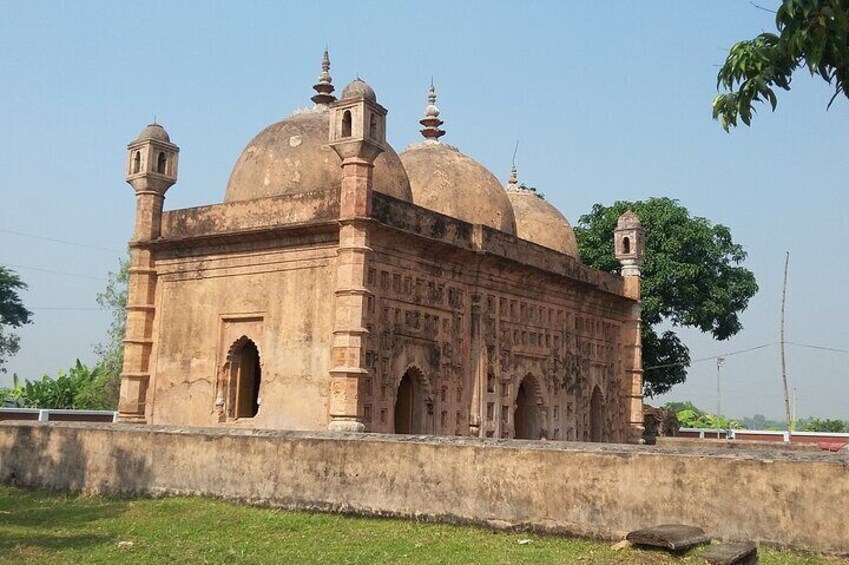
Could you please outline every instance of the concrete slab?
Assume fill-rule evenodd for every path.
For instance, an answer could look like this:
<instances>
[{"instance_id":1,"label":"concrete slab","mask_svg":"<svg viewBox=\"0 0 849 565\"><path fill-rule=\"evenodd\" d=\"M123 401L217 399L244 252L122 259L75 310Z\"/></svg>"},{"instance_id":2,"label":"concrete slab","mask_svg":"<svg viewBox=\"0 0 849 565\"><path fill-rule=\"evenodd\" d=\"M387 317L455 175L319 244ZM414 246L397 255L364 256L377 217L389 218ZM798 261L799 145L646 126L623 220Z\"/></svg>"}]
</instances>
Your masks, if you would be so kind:
<instances>
[{"instance_id":1,"label":"concrete slab","mask_svg":"<svg viewBox=\"0 0 849 565\"><path fill-rule=\"evenodd\" d=\"M757 550L757 546L751 542L744 542L740 543L733 543L713 545L705 552L704 557L709 564L714 565L754 565L758 563Z\"/></svg>"},{"instance_id":2,"label":"concrete slab","mask_svg":"<svg viewBox=\"0 0 849 565\"><path fill-rule=\"evenodd\" d=\"M684 551L701 544L709 543L710 539L701 528L691 526L675 524L666 524L638 530L631 532L626 536L627 540L634 544L661 548L675 552Z\"/></svg>"}]
</instances>

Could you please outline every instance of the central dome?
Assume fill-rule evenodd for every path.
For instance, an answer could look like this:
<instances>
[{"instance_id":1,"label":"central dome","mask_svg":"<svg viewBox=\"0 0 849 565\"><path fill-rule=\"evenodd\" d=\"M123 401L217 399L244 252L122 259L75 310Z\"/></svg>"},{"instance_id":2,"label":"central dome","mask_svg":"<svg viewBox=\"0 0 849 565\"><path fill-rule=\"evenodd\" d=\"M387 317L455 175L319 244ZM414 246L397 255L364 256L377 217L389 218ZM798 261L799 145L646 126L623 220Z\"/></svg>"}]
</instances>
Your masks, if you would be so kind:
<instances>
[{"instance_id":1,"label":"central dome","mask_svg":"<svg viewBox=\"0 0 849 565\"><path fill-rule=\"evenodd\" d=\"M224 198L224 203L287 195L339 188L342 179L341 158L329 147L329 112L326 105L320 104L313 108L297 112L288 118L267 127L252 140L241 154L232 171ZM400 159L393 149L387 144L384 151L376 158L374 173L374 190L408 202L412 201L410 182Z\"/></svg>"},{"instance_id":2,"label":"central dome","mask_svg":"<svg viewBox=\"0 0 849 565\"><path fill-rule=\"evenodd\" d=\"M440 111L436 104L436 91L432 82L428 91L428 104L425 109L425 117L418 122L425 127L420 131L425 139L423 143L412 146L399 155L411 182L414 203L418 205L469 223L485 225L512 235L516 235L516 224L511 204L499 182L489 170L454 147L440 143L438 139L446 133L440 127L444 123L440 118Z\"/></svg>"},{"instance_id":3,"label":"central dome","mask_svg":"<svg viewBox=\"0 0 849 565\"><path fill-rule=\"evenodd\" d=\"M425 142L409 148L399 156L409 177L413 193L413 202L418 205L473 224L482 224L515 236L515 221L512 207L506 193L495 176L481 164L452 147L441 143Z\"/></svg>"}]
</instances>

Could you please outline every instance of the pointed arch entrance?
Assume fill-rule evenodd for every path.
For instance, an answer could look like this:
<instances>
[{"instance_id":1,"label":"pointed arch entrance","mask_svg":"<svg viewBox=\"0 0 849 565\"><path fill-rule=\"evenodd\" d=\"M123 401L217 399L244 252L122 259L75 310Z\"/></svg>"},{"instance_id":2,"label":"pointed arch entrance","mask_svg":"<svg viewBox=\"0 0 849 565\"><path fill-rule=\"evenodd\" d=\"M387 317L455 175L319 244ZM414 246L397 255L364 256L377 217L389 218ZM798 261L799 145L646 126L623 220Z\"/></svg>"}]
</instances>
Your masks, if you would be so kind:
<instances>
[{"instance_id":1,"label":"pointed arch entrance","mask_svg":"<svg viewBox=\"0 0 849 565\"><path fill-rule=\"evenodd\" d=\"M538 398L539 397L538 386L535 378L528 374L520 383L517 392L513 418L515 439L540 439L540 414Z\"/></svg>"},{"instance_id":2,"label":"pointed arch entrance","mask_svg":"<svg viewBox=\"0 0 849 565\"><path fill-rule=\"evenodd\" d=\"M394 434L427 434L427 422L429 411L430 395L424 375L414 366L405 371L399 383L396 393L394 409Z\"/></svg>"},{"instance_id":3,"label":"pointed arch entrance","mask_svg":"<svg viewBox=\"0 0 849 565\"><path fill-rule=\"evenodd\" d=\"M230 377L229 396L232 409L230 413L232 418L253 418L258 414L260 403L260 390L262 378L262 372L259 351L255 343L244 335L232 345L228 359Z\"/></svg>"},{"instance_id":4,"label":"pointed arch entrance","mask_svg":"<svg viewBox=\"0 0 849 565\"><path fill-rule=\"evenodd\" d=\"M590 410L590 438L592 442L605 442L604 417L604 398L600 388L595 386L591 397Z\"/></svg>"}]
</instances>

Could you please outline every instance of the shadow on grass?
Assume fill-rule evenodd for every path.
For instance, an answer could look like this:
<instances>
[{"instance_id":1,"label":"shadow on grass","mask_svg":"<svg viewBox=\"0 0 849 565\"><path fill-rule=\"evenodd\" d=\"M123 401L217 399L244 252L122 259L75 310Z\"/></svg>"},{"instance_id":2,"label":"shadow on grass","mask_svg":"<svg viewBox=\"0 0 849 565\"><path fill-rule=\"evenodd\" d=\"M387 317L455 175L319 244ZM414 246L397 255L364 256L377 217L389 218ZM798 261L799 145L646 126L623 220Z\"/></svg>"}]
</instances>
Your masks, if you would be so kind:
<instances>
[{"instance_id":1,"label":"shadow on grass","mask_svg":"<svg viewBox=\"0 0 849 565\"><path fill-rule=\"evenodd\" d=\"M109 535L95 535L91 534L79 535L50 535L28 534L12 535L2 534L0 538L0 550L5 556L17 550L26 553L30 553L32 549L51 551L57 551L81 549L111 543L112 539Z\"/></svg>"},{"instance_id":2,"label":"shadow on grass","mask_svg":"<svg viewBox=\"0 0 849 565\"><path fill-rule=\"evenodd\" d=\"M110 500L106 502L90 501L84 498L76 498L64 497L59 500L48 498L56 494L45 492L31 492L19 489L0 491L0 506L3 510L0 514L0 528L15 527L47 529L72 528L97 520L114 518L126 511L128 507L128 501Z\"/></svg>"}]
</instances>

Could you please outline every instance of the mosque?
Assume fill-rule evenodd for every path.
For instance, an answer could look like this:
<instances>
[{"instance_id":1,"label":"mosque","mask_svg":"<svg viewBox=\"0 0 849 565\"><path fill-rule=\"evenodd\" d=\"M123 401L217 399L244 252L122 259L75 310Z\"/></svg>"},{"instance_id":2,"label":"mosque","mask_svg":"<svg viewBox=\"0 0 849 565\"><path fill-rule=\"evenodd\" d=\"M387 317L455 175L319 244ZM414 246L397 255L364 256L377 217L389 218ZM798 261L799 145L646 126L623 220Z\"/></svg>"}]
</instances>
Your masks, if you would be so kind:
<instances>
[{"instance_id":1,"label":"mosque","mask_svg":"<svg viewBox=\"0 0 849 565\"><path fill-rule=\"evenodd\" d=\"M119 411L120 421L140 423L589 441L638 442L643 429L639 289L644 235L636 215L626 212L611 237L622 266L621 277L582 265L571 225L551 204L518 183L515 167L505 187L479 162L446 143L432 85L420 130L424 139L398 155L386 141L386 111L371 86L357 78L336 99L326 52L310 107L261 130L236 160L222 203L163 212L164 194L177 180L179 150L161 124L148 125L128 146L127 181L136 193L135 231L132 238L127 325Z\"/></svg>"}]
</instances>

